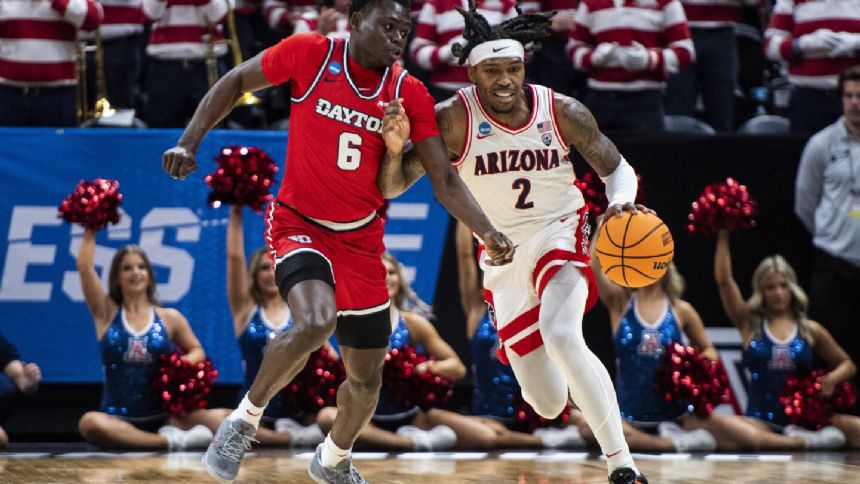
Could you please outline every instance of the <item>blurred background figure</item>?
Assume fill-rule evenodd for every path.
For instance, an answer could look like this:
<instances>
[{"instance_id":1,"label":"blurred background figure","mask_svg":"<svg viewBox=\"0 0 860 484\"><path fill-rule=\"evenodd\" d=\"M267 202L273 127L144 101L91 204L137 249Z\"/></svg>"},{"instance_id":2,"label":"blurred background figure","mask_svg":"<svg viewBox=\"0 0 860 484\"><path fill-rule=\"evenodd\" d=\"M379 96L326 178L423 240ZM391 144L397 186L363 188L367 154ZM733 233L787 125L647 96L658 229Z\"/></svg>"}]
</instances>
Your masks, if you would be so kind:
<instances>
[{"instance_id":1,"label":"blurred background figure","mask_svg":"<svg viewBox=\"0 0 860 484\"><path fill-rule=\"evenodd\" d=\"M641 5L606 2L599 0L582 0L576 15L576 25L567 44L568 55L575 68L589 72L588 91L584 103L593 114L601 129L607 131L660 131L665 128L663 98L662 92L666 79L694 60L695 53L683 7L678 0L659 1Z\"/></svg>"},{"instance_id":2,"label":"blurred background figure","mask_svg":"<svg viewBox=\"0 0 860 484\"><path fill-rule=\"evenodd\" d=\"M100 27L101 44L103 49L105 91L106 96L113 108L131 109L137 106L140 95L140 79L142 67L143 34L146 18L143 13L143 0L98 0L104 12L104 19ZM95 52L87 52L87 89L89 102L91 106L95 100L97 72ZM95 35L86 32L80 37L91 41Z\"/></svg>"},{"instance_id":3,"label":"blurred background figure","mask_svg":"<svg viewBox=\"0 0 860 484\"><path fill-rule=\"evenodd\" d=\"M795 213L810 233L815 250L810 288L810 315L822 323L845 348L853 361L860 361L860 331L856 330L860 314L860 300L857 296L857 289L860 285L860 84L860 66L853 66L839 76L839 90L841 94L843 115L835 122L814 135L805 147L798 169L795 190ZM855 375L854 383L860 383Z\"/></svg>"},{"instance_id":4,"label":"blurred background figure","mask_svg":"<svg viewBox=\"0 0 860 484\"><path fill-rule=\"evenodd\" d=\"M696 53L695 62L682 68L669 77L665 100L667 114L695 117L697 100L701 96L704 106L704 120L719 133L733 131L735 119L734 109L735 105L734 94L739 75L739 64L735 25L741 19L741 8L743 3L754 5L760 0L681 0L687 19Z\"/></svg>"},{"instance_id":5,"label":"blurred background figure","mask_svg":"<svg viewBox=\"0 0 860 484\"><path fill-rule=\"evenodd\" d=\"M294 33L298 33L315 32L330 37L338 37L349 38L349 32L348 14L351 3L351 0L323 0L320 4L318 11L313 11L302 13L300 17L295 21Z\"/></svg>"},{"instance_id":6,"label":"blurred background figure","mask_svg":"<svg viewBox=\"0 0 860 484\"><path fill-rule=\"evenodd\" d=\"M465 44L462 34L465 28L464 18L454 8L469 9L464 0L426 0L419 14L414 38L409 49L409 55L418 66L431 72L428 89L437 102L453 96L456 90L471 85L467 73L467 66L458 64L451 47L456 43ZM479 0L475 2L478 12L486 18L491 26L516 15L514 0Z\"/></svg>"},{"instance_id":7,"label":"blurred background figure","mask_svg":"<svg viewBox=\"0 0 860 484\"><path fill-rule=\"evenodd\" d=\"M0 425L4 423L12 413L21 396L28 396L35 393L41 380L41 371L38 365L34 363L26 363L22 362L17 348L0 333L0 367L2 371L0 375ZM4 447L8 442L8 437L5 431L0 427L0 447Z\"/></svg>"},{"instance_id":8,"label":"blurred background figure","mask_svg":"<svg viewBox=\"0 0 860 484\"><path fill-rule=\"evenodd\" d=\"M92 0L71 0L65 1L32 0L28 1L5 1L0 4L0 83L0 126L46 126L69 127L77 125L76 106L76 62L78 55L77 39L79 30L92 31L97 28L103 17L101 5Z\"/></svg>"},{"instance_id":9,"label":"blurred background figure","mask_svg":"<svg viewBox=\"0 0 860 484\"><path fill-rule=\"evenodd\" d=\"M225 68L218 60L227 53L223 30L220 24L228 10L230 0L201 0L193 4L182 0L143 0L143 9L146 17L152 21L152 31L146 51L148 56L146 91L147 103L146 120L149 127L166 128L181 128L190 119L197 105Z\"/></svg>"},{"instance_id":10,"label":"blurred background figure","mask_svg":"<svg viewBox=\"0 0 860 484\"><path fill-rule=\"evenodd\" d=\"M841 114L840 98L837 86L837 78L840 73L860 61L860 0L834 0L812 1L777 0L765 36L765 55L771 60L788 62L789 80L793 87L789 104L789 118L792 132L812 134L834 122Z\"/></svg>"}]
</instances>

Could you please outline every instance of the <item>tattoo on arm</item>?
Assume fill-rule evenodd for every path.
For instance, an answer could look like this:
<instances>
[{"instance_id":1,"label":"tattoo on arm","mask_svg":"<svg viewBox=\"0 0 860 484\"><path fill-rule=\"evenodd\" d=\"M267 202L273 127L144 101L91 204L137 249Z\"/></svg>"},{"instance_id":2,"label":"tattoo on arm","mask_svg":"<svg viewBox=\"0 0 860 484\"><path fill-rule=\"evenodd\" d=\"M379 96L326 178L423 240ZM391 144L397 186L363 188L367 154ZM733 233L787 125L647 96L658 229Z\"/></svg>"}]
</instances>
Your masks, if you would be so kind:
<instances>
[{"instance_id":1,"label":"tattoo on arm","mask_svg":"<svg viewBox=\"0 0 860 484\"><path fill-rule=\"evenodd\" d=\"M566 98L564 104L563 112L566 120L562 123L567 125L564 133L573 146L600 176L607 176L613 172L620 162L621 156L614 143L610 140L600 131L594 118L585 106L571 98Z\"/></svg>"}]
</instances>

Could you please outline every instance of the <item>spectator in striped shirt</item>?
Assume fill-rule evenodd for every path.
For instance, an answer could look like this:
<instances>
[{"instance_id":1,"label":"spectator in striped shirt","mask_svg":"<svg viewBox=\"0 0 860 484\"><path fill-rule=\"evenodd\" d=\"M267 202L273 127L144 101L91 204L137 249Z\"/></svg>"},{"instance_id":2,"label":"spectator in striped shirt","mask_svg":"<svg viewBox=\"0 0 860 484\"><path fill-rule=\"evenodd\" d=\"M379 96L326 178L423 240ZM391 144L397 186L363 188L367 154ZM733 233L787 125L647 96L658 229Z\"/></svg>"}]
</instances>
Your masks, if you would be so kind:
<instances>
[{"instance_id":1,"label":"spectator in striped shirt","mask_svg":"<svg viewBox=\"0 0 860 484\"><path fill-rule=\"evenodd\" d=\"M294 0L290 1L274 0L264 0L263 5L264 16L270 28L284 36L289 35L294 32L295 25L302 15L306 13L314 13L317 9L317 5L316 0Z\"/></svg>"},{"instance_id":2,"label":"spectator in striped shirt","mask_svg":"<svg viewBox=\"0 0 860 484\"><path fill-rule=\"evenodd\" d=\"M224 39L221 22L227 12L229 0L143 0L144 14L153 21L151 36L147 47L148 67L146 86L147 102L147 122L151 127L172 128L184 127L209 88L207 78L206 53L208 48L206 38L211 35L213 53L217 58L227 53L227 46L219 41ZM219 62L219 71L224 70Z\"/></svg>"},{"instance_id":3,"label":"spectator in striped shirt","mask_svg":"<svg viewBox=\"0 0 860 484\"><path fill-rule=\"evenodd\" d=\"M552 17L549 27L550 37L541 41L542 48L534 53L530 62L534 67L530 69L527 75L528 82L543 85L552 89L556 92L580 99L584 98L586 89L587 77L582 71L575 70L565 54L565 47L569 36L575 26L575 17L578 0L543 0L539 2L535 2L534 11L530 3L520 2L520 6L523 12L538 11L557 11L556 15Z\"/></svg>"},{"instance_id":4,"label":"spectator in striped shirt","mask_svg":"<svg viewBox=\"0 0 860 484\"><path fill-rule=\"evenodd\" d=\"M459 64L452 51L452 46L456 43L463 43L463 34L465 27L464 19L456 9L468 10L467 0L426 0L419 14L414 38L410 46L410 57L419 67L431 71L429 91L438 102L450 98L458 89L472 85L467 74L467 66ZM492 26L516 15L515 0L477 0L477 10Z\"/></svg>"},{"instance_id":5,"label":"spectator in striped shirt","mask_svg":"<svg viewBox=\"0 0 860 484\"><path fill-rule=\"evenodd\" d=\"M765 55L772 61L787 61L789 68L789 80L793 88L789 105L789 117L792 132L812 134L835 122L842 114L841 97L838 88L838 75L846 69L860 62L860 0L777 0L768 28L765 33Z\"/></svg>"},{"instance_id":6,"label":"spectator in striped shirt","mask_svg":"<svg viewBox=\"0 0 860 484\"><path fill-rule=\"evenodd\" d=\"M568 54L575 68L590 71L589 90L584 101L603 129L610 130L629 130L660 131L665 127L662 91L666 78L694 60L695 52L682 6L678 0L582 0L577 11L576 26L567 44Z\"/></svg>"},{"instance_id":7,"label":"spectator in striped shirt","mask_svg":"<svg viewBox=\"0 0 860 484\"><path fill-rule=\"evenodd\" d=\"M104 12L104 19L100 27L103 48L106 97L113 107L128 109L134 108L140 91L139 81L141 71L142 37L145 21L142 6L143 0L97 0ZM96 67L94 51L87 55L87 83L88 100L91 105L96 101ZM95 36L91 33L83 33L80 37L89 40Z\"/></svg>"},{"instance_id":8,"label":"spectator in striped shirt","mask_svg":"<svg viewBox=\"0 0 860 484\"><path fill-rule=\"evenodd\" d=\"M75 103L77 36L78 30L91 31L99 25L103 16L101 7L92 0L12 0L0 2L0 126L73 126L77 125Z\"/></svg>"},{"instance_id":9,"label":"spectator in striped shirt","mask_svg":"<svg viewBox=\"0 0 860 484\"><path fill-rule=\"evenodd\" d=\"M704 120L718 132L728 132L733 130L735 122L735 108L734 93L739 75L739 61L734 26L740 20L742 4L756 6L760 0L681 0L687 19L696 53L696 61L669 77L666 95L666 109L668 114L695 116L695 108L697 97L701 94L705 109Z\"/></svg>"},{"instance_id":10,"label":"spectator in striped shirt","mask_svg":"<svg viewBox=\"0 0 860 484\"><path fill-rule=\"evenodd\" d=\"M323 0L320 6L319 12L316 11L303 13L295 23L294 33L316 32L329 37L349 38L349 25L348 12L351 4L351 0Z\"/></svg>"}]
</instances>

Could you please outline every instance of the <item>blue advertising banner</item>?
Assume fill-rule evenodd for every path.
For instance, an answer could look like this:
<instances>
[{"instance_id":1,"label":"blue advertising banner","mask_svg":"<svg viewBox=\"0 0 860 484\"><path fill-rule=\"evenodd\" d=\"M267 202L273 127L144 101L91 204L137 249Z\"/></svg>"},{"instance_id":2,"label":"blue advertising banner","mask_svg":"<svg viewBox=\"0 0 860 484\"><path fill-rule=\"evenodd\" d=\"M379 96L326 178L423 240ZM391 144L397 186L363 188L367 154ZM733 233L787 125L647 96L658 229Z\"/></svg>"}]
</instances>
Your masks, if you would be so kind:
<instances>
[{"instance_id":1,"label":"blue advertising banner","mask_svg":"<svg viewBox=\"0 0 860 484\"><path fill-rule=\"evenodd\" d=\"M161 153L177 141L178 130L74 129L69 130L0 128L0 331L19 348L23 359L41 364L45 382L99 382L103 378L93 323L84 303L76 267L76 256L83 230L57 218L57 206L81 179L107 178L118 180L123 197L121 222L98 234L95 262L105 287L111 258L118 248L130 243L139 244L149 255L156 273L160 303L180 310L189 321L220 373L219 383L239 383L242 376L241 361L226 300L225 241L229 207L211 208L205 203L209 190L202 178L215 169L215 158L221 148L229 145L254 146L265 150L282 168L286 147L286 132L216 131L209 134L198 152L200 169L183 182L173 180L161 170ZM435 200L426 177L389 206L385 242L390 251L402 261L418 295L432 303L449 216ZM247 209L244 215L246 250L249 254L263 243L263 218Z\"/></svg>"}]
</instances>

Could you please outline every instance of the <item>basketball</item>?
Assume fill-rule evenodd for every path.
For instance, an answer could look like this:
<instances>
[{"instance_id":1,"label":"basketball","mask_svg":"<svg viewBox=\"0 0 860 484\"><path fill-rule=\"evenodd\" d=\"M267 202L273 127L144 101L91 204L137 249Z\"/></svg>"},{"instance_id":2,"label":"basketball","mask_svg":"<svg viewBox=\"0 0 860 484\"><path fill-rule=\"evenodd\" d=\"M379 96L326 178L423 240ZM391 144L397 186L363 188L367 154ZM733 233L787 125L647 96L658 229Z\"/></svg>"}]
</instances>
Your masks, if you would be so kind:
<instances>
[{"instance_id":1,"label":"basketball","mask_svg":"<svg viewBox=\"0 0 860 484\"><path fill-rule=\"evenodd\" d=\"M602 269L606 276L615 283L626 287L637 288L649 285L659 280L666 272L674 254L674 241L668 228L659 217L652 213L644 213L640 212L635 215L625 211L621 217L608 216L600 229L595 243L595 252Z\"/></svg>"}]
</instances>

